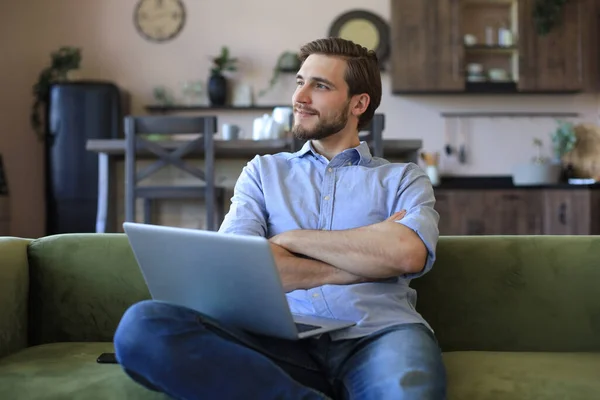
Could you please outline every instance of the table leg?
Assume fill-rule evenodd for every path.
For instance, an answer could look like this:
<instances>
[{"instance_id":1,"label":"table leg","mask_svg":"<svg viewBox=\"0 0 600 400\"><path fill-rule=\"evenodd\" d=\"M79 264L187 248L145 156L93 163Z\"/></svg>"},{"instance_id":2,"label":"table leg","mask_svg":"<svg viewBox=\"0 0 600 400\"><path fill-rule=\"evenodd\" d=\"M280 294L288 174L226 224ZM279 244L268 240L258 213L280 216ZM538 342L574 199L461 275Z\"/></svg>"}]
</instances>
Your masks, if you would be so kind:
<instances>
[{"instance_id":1,"label":"table leg","mask_svg":"<svg viewBox=\"0 0 600 400\"><path fill-rule=\"evenodd\" d=\"M98 202L96 224L96 233L116 233L115 196L115 181L116 177L115 173L114 162L108 153L98 153Z\"/></svg>"}]
</instances>

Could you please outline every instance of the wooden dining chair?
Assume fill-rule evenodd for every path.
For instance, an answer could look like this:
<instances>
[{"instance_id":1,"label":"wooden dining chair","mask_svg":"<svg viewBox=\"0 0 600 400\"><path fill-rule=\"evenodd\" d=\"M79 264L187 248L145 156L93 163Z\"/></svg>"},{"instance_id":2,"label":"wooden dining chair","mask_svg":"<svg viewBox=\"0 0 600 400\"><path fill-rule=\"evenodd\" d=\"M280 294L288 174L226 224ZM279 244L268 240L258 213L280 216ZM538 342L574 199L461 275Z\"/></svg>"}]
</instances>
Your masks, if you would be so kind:
<instances>
[{"instance_id":1,"label":"wooden dining chair","mask_svg":"<svg viewBox=\"0 0 600 400\"><path fill-rule=\"evenodd\" d=\"M194 117L182 116L126 116L125 121L126 151L125 156L125 220L133 222L136 218L136 199L144 198L144 223L152 223L152 205L155 200L174 199L204 199L206 211L206 229L215 231L224 218L225 198L226 189L215 184L214 134L217 130L217 118L213 116ZM196 185L140 185L139 183L167 165L173 166L199 179ZM170 149L165 148L165 142L158 140L150 140L143 135L171 135L196 136L189 140L178 141L174 151L171 141ZM193 151L204 157L204 166L201 170L183 158ZM149 154L158 159L154 163L139 171L137 165L141 156Z\"/></svg>"}]
</instances>

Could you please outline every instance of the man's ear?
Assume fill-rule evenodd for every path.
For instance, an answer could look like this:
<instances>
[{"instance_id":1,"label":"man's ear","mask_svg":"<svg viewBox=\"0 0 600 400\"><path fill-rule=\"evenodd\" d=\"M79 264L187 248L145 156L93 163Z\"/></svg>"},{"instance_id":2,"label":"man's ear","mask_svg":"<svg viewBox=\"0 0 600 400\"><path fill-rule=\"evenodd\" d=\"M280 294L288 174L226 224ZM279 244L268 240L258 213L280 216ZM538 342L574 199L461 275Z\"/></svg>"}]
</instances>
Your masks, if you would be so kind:
<instances>
[{"instance_id":1,"label":"man's ear","mask_svg":"<svg viewBox=\"0 0 600 400\"><path fill-rule=\"evenodd\" d=\"M353 101L354 106L351 108L352 115L359 117L361 115L366 111L370 103L370 98L368 94L364 93L363 94L355 95Z\"/></svg>"}]
</instances>

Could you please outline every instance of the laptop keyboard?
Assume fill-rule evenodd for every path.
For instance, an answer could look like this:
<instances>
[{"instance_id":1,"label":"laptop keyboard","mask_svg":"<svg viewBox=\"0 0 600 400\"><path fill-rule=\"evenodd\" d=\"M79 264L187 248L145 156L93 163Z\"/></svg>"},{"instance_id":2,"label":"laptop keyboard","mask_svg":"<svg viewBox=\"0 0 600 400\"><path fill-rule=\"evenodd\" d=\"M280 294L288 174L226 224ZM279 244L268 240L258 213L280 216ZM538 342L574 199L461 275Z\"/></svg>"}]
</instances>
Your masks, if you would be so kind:
<instances>
[{"instance_id":1,"label":"laptop keyboard","mask_svg":"<svg viewBox=\"0 0 600 400\"><path fill-rule=\"evenodd\" d=\"M296 322L295 324L299 333L301 333L314 330L319 329L322 327L320 326L305 324Z\"/></svg>"}]
</instances>

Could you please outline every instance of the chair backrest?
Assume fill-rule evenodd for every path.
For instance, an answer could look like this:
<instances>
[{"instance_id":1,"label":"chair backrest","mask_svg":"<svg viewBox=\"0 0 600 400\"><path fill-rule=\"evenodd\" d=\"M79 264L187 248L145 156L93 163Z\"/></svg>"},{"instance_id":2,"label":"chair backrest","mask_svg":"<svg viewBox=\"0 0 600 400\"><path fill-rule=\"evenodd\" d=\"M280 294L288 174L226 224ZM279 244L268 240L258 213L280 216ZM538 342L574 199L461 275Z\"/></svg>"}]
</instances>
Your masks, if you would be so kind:
<instances>
[{"instance_id":1,"label":"chair backrest","mask_svg":"<svg viewBox=\"0 0 600 400\"><path fill-rule=\"evenodd\" d=\"M202 180L210 179L206 172L187 164L182 158L189 153L197 149L204 153L205 161L205 169L214 165L214 135L217 130L217 118L213 116L203 117L161 116L127 116L125 120L126 152L127 159L131 162L132 171L135 171L135 159L139 151L147 150L156 155L160 160L136 175L135 183L149 176L163 167L169 164L181 169ZM170 153L161 142L147 139L139 136L152 134L161 135L175 134L180 135L199 135L195 139L178 143L176 149ZM168 147L173 147L172 141Z\"/></svg>"},{"instance_id":2,"label":"chair backrest","mask_svg":"<svg viewBox=\"0 0 600 400\"><path fill-rule=\"evenodd\" d=\"M217 117L211 116L130 116L125 117L125 134L126 140L125 163L125 188L126 194L125 217L127 221L133 221L135 208L130 199L135 199L135 192L139 182L168 165L172 165L181 170L185 171L204 182L208 207L209 200L215 199L214 144L214 136L217 131ZM198 136L188 141L162 141L149 140L141 135L194 135ZM159 160L138 172L136 165L137 158L142 151L153 153ZM204 160L204 169L199 169L182 158L192 152L202 153Z\"/></svg>"},{"instance_id":3,"label":"chair backrest","mask_svg":"<svg viewBox=\"0 0 600 400\"><path fill-rule=\"evenodd\" d=\"M378 157L383 157L383 131L385 128L385 118L384 114L375 114L371 122L359 133L361 140L366 141L371 149L373 156ZM294 137L292 140L291 149L292 152L299 151L305 142ZM293 114L290 118L290 126L294 125Z\"/></svg>"}]
</instances>

